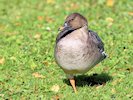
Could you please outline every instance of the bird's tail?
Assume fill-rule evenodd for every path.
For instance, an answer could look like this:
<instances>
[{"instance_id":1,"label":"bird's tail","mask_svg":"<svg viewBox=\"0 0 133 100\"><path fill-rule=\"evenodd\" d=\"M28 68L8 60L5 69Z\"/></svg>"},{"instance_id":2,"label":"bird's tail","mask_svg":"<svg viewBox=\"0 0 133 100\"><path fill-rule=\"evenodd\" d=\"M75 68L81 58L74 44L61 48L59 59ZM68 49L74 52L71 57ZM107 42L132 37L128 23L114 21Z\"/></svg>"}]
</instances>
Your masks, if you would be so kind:
<instances>
[{"instance_id":1,"label":"bird's tail","mask_svg":"<svg viewBox=\"0 0 133 100\"><path fill-rule=\"evenodd\" d=\"M104 58L104 59L108 57L108 56L105 52L104 50L102 53L102 54Z\"/></svg>"}]
</instances>

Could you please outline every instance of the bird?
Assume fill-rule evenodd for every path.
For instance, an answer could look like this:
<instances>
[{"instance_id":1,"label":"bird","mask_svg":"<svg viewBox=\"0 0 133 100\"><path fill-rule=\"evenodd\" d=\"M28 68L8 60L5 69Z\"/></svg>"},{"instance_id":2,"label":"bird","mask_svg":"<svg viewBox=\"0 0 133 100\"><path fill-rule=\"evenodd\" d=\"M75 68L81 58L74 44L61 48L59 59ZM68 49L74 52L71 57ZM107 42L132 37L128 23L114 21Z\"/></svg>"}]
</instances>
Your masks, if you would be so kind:
<instances>
[{"instance_id":1,"label":"bird","mask_svg":"<svg viewBox=\"0 0 133 100\"><path fill-rule=\"evenodd\" d=\"M103 60L107 57L107 55L104 50L104 44L96 32L93 31L88 28L88 22L86 18L82 15L80 13L74 12L76 13L72 13L66 17L65 21L62 27L60 29L59 27L59 32L56 38L54 52L55 60L60 68L64 71L66 75L69 80L72 87L75 93L77 93L77 89L75 84L76 84L74 76L77 74L83 74L87 72L97 64Z\"/></svg>"}]
</instances>

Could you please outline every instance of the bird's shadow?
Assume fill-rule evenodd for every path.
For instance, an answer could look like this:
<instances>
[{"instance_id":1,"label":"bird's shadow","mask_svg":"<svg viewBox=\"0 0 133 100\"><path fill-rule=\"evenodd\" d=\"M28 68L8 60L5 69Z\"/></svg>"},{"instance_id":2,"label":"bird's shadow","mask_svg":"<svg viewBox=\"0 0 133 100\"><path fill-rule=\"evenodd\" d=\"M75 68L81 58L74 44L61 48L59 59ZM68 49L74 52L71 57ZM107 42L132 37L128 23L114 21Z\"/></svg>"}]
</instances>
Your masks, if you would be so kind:
<instances>
[{"instance_id":1,"label":"bird's shadow","mask_svg":"<svg viewBox=\"0 0 133 100\"><path fill-rule=\"evenodd\" d=\"M98 74L96 73L90 76L86 75L80 75L75 77L76 82L76 86L80 86L81 87L86 85L89 86L103 85L105 85L107 81L109 81L113 79L113 78L106 73L104 73ZM69 79L64 79L64 82L69 85L70 85L69 81L67 80Z\"/></svg>"}]
</instances>

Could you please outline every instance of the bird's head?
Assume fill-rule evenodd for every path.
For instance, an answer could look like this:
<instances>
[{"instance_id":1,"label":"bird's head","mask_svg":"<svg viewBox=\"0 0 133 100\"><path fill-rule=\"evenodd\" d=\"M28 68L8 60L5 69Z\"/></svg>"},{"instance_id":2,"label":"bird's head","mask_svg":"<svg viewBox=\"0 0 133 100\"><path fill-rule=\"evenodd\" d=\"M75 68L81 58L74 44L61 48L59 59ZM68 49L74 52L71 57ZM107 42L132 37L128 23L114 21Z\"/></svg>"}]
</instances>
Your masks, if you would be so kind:
<instances>
[{"instance_id":1,"label":"bird's head","mask_svg":"<svg viewBox=\"0 0 133 100\"><path fill-rule=\"evenodd\" d=\"M71 14L67 17L63 26L64 27L62 27L58 30L63 31L72 31L80 28L86 26L88 26L87 19L85 17L78 13L73 13Z\"/></svg>"}]
</instances>

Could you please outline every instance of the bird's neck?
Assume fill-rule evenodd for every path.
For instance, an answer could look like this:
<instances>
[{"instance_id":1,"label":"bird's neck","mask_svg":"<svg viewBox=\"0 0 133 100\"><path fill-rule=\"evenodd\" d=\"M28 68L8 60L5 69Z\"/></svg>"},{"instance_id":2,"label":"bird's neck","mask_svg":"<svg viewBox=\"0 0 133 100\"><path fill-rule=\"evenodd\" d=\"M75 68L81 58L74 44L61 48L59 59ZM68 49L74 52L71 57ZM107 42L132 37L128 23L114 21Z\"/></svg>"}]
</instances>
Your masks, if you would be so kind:
<instances>
[{"instance_id":1,"label":"bird's neck","mask_svg":"<svg viewBox=\"0 0 133 100\"><path fill-rule=\"evenodd\" d=\"M78 30L85 32L86 33L88 33L88 26L86 25L82 27Z\"/></svg>"}]
</instances>

